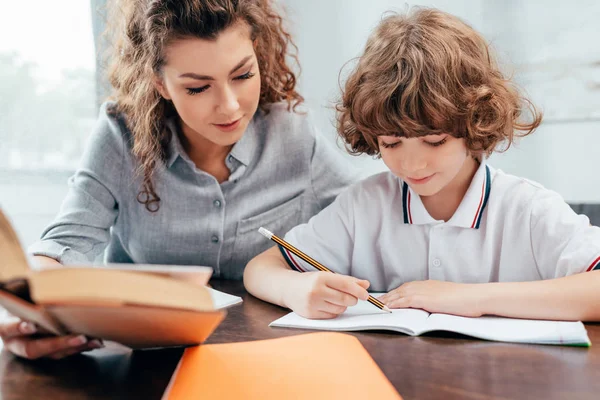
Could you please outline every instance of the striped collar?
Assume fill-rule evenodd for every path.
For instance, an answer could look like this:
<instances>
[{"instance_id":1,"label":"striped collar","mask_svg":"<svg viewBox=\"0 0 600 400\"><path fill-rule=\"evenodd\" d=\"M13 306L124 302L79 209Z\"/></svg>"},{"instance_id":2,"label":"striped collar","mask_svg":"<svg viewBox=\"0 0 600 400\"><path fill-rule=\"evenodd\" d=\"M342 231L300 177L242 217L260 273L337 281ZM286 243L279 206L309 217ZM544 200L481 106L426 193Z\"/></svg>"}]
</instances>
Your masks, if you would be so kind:
<instances>
[{"instance_id":1,"label":"striped collar","mask_svg":"<svg viewBox=\"0 0 600 400\"><path fill-rule=\"evenodd\" d=\"M460 227L479 229L483 214L487 204L489 197L492 180L490 169L483 160L475 174L467 191L459 206L453 216L447 222L447 224ZM402 182L402 195L404 219L404 223L420 225L440 223L429 215L422 202L419 195L412 191L406 182Z\"/></svg>"}]
</instances>

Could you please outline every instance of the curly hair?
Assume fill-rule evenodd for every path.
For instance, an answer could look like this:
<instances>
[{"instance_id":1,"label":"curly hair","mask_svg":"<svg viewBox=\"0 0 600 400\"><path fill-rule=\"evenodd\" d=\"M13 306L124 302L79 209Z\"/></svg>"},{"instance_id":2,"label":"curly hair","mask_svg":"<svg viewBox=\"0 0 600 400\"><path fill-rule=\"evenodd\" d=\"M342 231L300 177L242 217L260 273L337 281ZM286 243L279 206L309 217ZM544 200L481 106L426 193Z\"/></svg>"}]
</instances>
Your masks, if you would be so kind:
<instances>
[{"instance_id":1,"label":"curly hair","mask_svg":"<svg viewBox=\"0 0 600 400\"><path fill-rule=\"evenodd\" d=\"M161 97L154 85L154 78L161 70L165 62L165 50L172 41L189 37L213 40L225 29L241 21L249 25L261 75L261 84L259 108L268 113L268 105L281 101L288 102L288 110L294 110L304 100L296 90L296 76L286 61L287 55L298 65L297 48L283 25L283 19L274 9L270 0L113 0L109 7L109 24L106 33L111 43L111 57L109 69L109 78L114 90L111 98L117 102L109 111L113 114L123 114L133 138L132 152L139 164L138 172L143 176L143 183L136 199L151 212L159 210L160 198L154 189L153 176L157 163L166 161L171 134L166 125L166 119L178 115L173 104ZM288 48L295 50L288 55Z\"/></svg>"},{"instance_id":2,"label":"curly hair","mask_svg":"<svg viewBox=\"0 0 600 400\"><path fill-rule=\"evenodd\" d=\"M458 18L434 9L418 8L406 15L393 13L384 17L368 40L363 54L345 84L340 101L336 104L338 132L350 153L381 156L377 137L383 135L411 137L446 133L458 138L464 138L467 148L474 154L490 155L504 141L508 150L516 137L527 136L541 124L542 115L528 99L521 95L518 88L500 72L485 39L472 28ZM521 121L523 110L528 110L532 121Z\"/></svg>"}]
</instances>

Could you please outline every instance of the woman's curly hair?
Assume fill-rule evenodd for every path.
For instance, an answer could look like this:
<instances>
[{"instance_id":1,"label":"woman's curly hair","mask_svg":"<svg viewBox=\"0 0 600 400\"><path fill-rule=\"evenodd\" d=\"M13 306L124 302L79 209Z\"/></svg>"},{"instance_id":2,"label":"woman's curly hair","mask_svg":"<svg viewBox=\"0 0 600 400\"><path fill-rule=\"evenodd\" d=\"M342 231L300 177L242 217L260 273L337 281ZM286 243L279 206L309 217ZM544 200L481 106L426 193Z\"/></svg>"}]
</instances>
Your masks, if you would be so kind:
<instances>
[{"instance_id":1,"label":"woman's curly hair","mask_svg":"<svg viewBox=\"0 0 600 400\"><path fill-rule=\"evenodd\" d=\"M386 16L368 39L364 52L345 84L340 102L336 106L338 113L338 132L351 154L381 155L377 137L383 135L411 137L445 133L465 140L467 148L474 154L491 154L502 141L508 149L516 137L529 135L540 125L542 116L528 99L522 96L516 86L500 72L487 44L481 35L458 18L434 9L419 8L407 15L393 14ZM520 121L524 109L530 112L531 122Z\"/></svg>"},{"instance_id":2,"label":"woman's curly hair","mask_svg":"<svg viewBox=\"0 0 600 400\"><path fill-rule=\"evenodd\" d=\"M109 22L106 33L111 44L111 57L109 69L109 78L114 90L112 97L117 103L109 112L115 114L124 113L127 125L133 136L133 154L139 163L139 171L143 178L143 183L137 198L151 212L159 210L160 198L154 189L153 176L157 162L165 162L171 134L166 127L166 119L177 115L172 103L162 98L154 85L154 78L160 71L164 63L165 48L174 40L185 38L215 39L219 33L236 23L243 21L249 25L261 75L261 86L259 108L268 112L268 105L280 101L287 101L289 110L293 110L304 100L296 90L296 76L286 62L287 55L298 64L297 49L288 32L284 29L282 17L274 10L270 0L113 0L110 5ZM296 51L288 54L289 47Z\"/></svg>"}]
</instances>

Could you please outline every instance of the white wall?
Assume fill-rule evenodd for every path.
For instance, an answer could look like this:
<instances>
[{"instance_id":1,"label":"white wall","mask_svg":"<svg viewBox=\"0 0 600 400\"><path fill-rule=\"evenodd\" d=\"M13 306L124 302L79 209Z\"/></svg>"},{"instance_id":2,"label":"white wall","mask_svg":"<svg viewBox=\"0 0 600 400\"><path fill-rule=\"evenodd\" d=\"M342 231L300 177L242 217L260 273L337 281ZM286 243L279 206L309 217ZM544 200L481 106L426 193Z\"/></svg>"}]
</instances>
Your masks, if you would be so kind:
<instances>
[{"instance_id":1,"label":"white wall","mask_svg":"<svg viewBox=\"0 0 600 400\"><path fill-rule=\"evenodd\" d=\"M299 83L299 89L315 116L316 122L325 134L341 148L341 144L337 139L335 131L335 114L332 105L339 95L340 70L349 61L362 53L367 37L387 10L403 11L413 4L435 6L461 16L470 23L478 27L483 12L481 0L473 1L453 1L409 2L385 0L279 0L285 10L293 37L298 46L302 72ZM352 158L371 174L386 169L381 161L362 156ZM352 65L348 64L345 68L346 73L350 70Z\"/></svg>"},{"instance_id":2,"label":"white wall","mask_svg":"<svg viewBox=\"0 0 600 400\"><path fill-rule=\"evenodd\" d=\"M433 6L459 16L484 34L497 50L503 68L525 87L535 101L545 112L546 120L539 130L506 153L492 156L491 163L505 171L535 180L559 192L570 202L600 202L600 176L596 167L595 154L600 147L600 47L596 44L600 38L600 26L594 18L600 14L600 4L590 0L577 0L566 3L556 0L505 1L487 0L459 0L410 2L387 0L279 0L287 12L291 30L298 46L302 70L299 89L316 115L317 122L328 137L335 141L334 114L330 104L339 96L339 72L344 64L361 53L369 33L387 10L402 11L413 5ZM361 156L359 163L371 173L385 169L381 162Z\"/></svg>"}]
</instances>

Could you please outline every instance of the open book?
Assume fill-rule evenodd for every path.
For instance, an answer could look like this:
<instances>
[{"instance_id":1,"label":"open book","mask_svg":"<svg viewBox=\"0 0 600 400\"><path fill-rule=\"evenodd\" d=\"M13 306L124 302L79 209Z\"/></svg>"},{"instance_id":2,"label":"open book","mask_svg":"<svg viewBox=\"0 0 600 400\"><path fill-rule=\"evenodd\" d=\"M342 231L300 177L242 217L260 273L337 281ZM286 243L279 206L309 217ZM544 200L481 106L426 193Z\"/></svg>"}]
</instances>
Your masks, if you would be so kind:
<instances>
[{"instance_id":1,"label":"open book","mask_svg":"<svg viewBox=\"0 0 600 400\"><path fill-rule=\"evenodd\" d=\"M425 311L416 309L394 309L391 314L378 310L370 304L364 301L360 301L357 305L349 308L342 314L335 319L323 320L313 320L304 318L292 312L270 324L270 326L339 331L384 330L397 331L408 335L415 336L434 331L446 331L458 333L481 339L508 342L549 344L583 346L587 347L591 345L584 325L580 322L571 322L517 319L487 316L472 318L443 314L431 314Z\"/></svg>"},{"instance_id":2,"label":"open book","mask_svg":"<svg viewBox=\"0 0 600 400\"><path fill-rule=\"evenodd\" d=\"M114 341L135 348L158 347L200 344L205 340L221 322L226 314L224 310L218 309L241 302L241 298L216 291L205 286L212 273L212 269L208 267L141 265L76 266L36 269L30 267L26 256L13 229L4 214L0 210L0 252L2 259L0 266L0 305L12 314L36 324L43 331L54 335L79 334Z\"/></svg>"}]
</instances>

